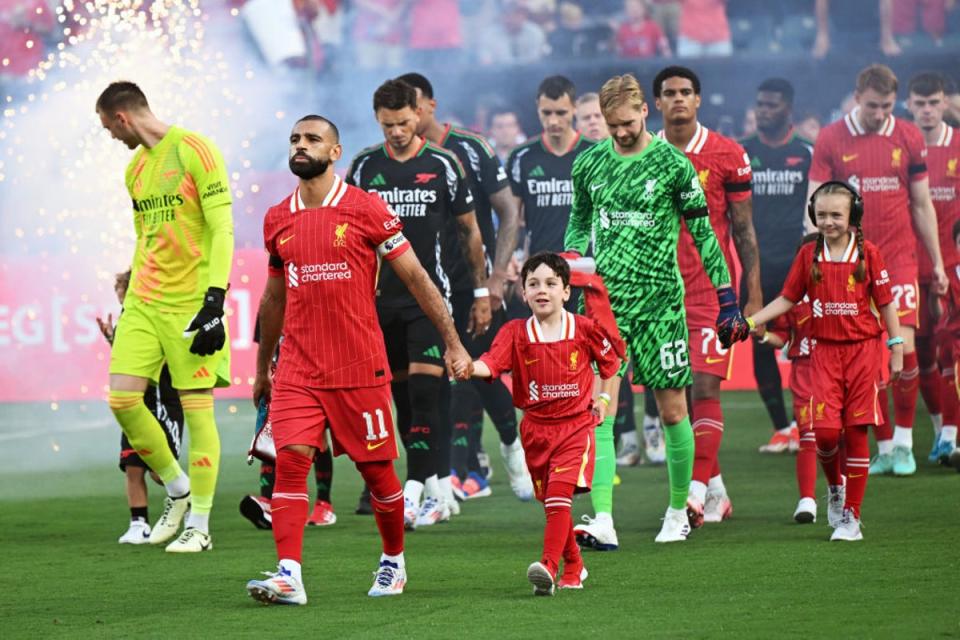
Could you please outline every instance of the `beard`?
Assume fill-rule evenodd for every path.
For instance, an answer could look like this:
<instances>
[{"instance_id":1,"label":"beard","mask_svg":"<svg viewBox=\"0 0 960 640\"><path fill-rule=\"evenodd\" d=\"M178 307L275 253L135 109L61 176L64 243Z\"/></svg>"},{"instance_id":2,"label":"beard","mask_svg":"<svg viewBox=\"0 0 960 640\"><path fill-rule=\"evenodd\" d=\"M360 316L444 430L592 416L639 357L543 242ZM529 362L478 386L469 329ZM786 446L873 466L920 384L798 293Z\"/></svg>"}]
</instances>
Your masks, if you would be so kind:
<instances>
[{"instance_id":1,"label":"beard","mask_svg":"<svg viewBox=\"0 0 960 640\"><path fill-rule=\"evenodd\" d=\"M319 176L325 173L329 165L329 160L324 160L312 158L304 154L296 154L287 162L292 173L302 179L308 180ZM304 158L308 161L306 163L298 162L294 162L294 158Z\"/></svg>"}]
</instances>

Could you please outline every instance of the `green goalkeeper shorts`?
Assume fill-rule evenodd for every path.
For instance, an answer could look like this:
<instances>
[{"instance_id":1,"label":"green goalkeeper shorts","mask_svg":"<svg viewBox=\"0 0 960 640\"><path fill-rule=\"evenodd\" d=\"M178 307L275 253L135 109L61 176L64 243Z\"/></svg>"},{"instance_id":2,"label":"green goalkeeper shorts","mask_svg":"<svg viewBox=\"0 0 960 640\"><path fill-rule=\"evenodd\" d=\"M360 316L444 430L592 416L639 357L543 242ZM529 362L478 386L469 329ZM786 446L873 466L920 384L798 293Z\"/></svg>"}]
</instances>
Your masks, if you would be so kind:
<instances>
[{"instance_id":1,"label":"green goalkeeper shorts","mask_svg":"<svg viewBox=\"0 0 960 640\"><path fill-rule=\"evenodd\" d=\"M164 362L169 366L173 387L178 390L205 389L230 386L230 349L229 328L225 346L211 356L199 356L189 351L193 336L184 337L183 333L195 314L191 313L169 313L157 312L142 305L136 305L125 309L118 319L108 372L146 378L156 383Z\"/></svg>"},{"instance_id":2,"label":"green goalkeeper shorts","mask_svg":"<svg viewBox=\"0 0 960 640\"><path fill-rule=\"evenodd\" d=\"M644 320L621 316L616 317L619 331L627 346L629 356L633 363L633 382L651 389L683 388L693 383L689 357L688 332L685 316L680 317L666 320ZM626 372L627 360L621 364L620 376Z\"/></svg>"}]
</instances>

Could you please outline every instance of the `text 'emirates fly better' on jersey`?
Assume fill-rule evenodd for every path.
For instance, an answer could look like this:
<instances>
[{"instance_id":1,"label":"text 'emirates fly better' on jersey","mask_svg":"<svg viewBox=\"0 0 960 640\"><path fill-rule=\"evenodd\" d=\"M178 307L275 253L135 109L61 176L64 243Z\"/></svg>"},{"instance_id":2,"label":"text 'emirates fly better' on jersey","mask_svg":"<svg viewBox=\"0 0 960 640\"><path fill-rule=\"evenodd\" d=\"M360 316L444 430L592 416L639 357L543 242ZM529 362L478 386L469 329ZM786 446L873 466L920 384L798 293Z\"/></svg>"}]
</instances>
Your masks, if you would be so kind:
<instances>
[{"instance_id":1,"label":"text 'emirates fly better' on jersey","mask_svg":"<svg viewBox=\"0 0 960 640\"><path fill-rule=\"evenodd\" d=\"M405 161L396 160L388 144L380 144L362 151L353 161L347 175L347 182L377 196L389 205L403 222L404 233L422 265L441 292L448 298L451 290L448 276L443 270L441 260L441 232L447 221L472 211L473 198L463 169L456 157L448 151L423 140L419 149L413 157ZM416 300L386 263L380 275L377 304L392 307L416 306Z\"/></svg>"}]
</instances>

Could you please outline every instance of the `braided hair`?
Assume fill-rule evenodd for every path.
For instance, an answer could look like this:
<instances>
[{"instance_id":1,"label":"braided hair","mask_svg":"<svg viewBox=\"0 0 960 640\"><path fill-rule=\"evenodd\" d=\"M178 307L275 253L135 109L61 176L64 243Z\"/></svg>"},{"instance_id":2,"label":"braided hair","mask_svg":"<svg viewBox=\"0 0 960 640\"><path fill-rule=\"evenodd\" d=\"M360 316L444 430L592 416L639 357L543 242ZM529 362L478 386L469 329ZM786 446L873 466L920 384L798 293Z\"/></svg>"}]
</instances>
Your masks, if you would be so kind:
<instances>
[{"instance_id":1,"label":"braided hair","mask_svg":"<svg viewBox=\"0 0 960 640\"><path fill-rule=\"evenodd\" d=\"M856 240L858 255L857 267L854 272L854 277L857 282L864 282L866 278L866 271L864 251L864 238L861 225L856 228ZM819 265L820 256L824 250L825 239L822 233L818 233L811 272L811 282L815 284L822 281L822 271ZM854 194L848 189L839 184L828 184L817 191L815 198L825 195L839 194L847 196L849 200L849 207L848 212L852 212L854 201Z\"/></svg>"}]
</instances>

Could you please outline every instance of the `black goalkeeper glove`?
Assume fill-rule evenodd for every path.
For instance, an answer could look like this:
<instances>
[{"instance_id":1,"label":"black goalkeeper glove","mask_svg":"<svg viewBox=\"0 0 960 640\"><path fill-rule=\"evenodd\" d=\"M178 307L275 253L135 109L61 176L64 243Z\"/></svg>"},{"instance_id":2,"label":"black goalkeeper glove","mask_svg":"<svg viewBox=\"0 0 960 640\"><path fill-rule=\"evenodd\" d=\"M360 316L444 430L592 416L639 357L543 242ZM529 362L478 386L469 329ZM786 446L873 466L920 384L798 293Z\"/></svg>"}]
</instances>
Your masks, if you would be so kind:
<instances>
[{"instance_id":1,"label":"black goalkeeper glove","mask_svg":"<svg viewBox=\"0 0 960 640\"><path fill-rule=\"evenodd\" d=\"M202 356L212 355L224 347L226 337L225 326L223 321L225 290L220 288L210 287L205 294L203 305L184 331L184 337L189 337L189 333L196 332L190 347L190 352Z\"/></svg>"}]
</instances>

